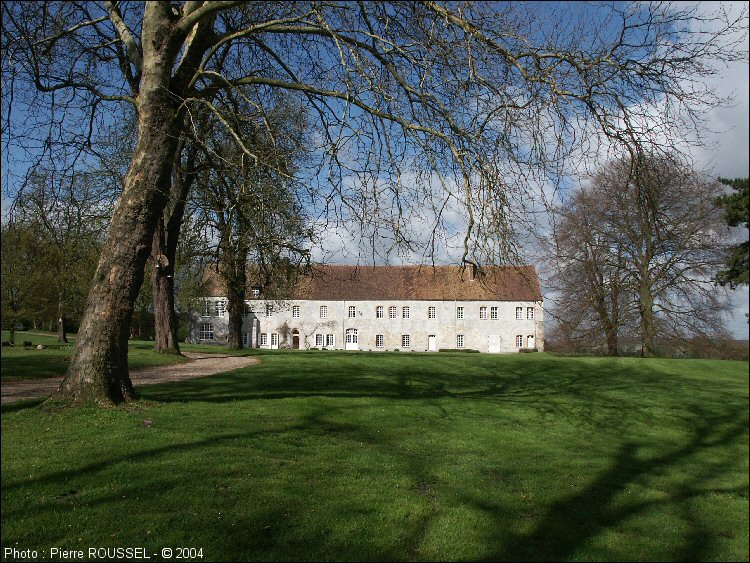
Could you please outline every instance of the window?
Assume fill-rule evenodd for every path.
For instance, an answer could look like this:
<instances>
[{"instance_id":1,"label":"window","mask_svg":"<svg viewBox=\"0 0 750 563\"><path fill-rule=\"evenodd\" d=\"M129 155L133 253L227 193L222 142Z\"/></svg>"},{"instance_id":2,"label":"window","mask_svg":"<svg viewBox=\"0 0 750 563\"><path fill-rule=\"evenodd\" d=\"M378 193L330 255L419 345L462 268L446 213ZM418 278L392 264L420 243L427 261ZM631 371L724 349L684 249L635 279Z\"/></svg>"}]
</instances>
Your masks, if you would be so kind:
<instances>
[{"instance_id":1,"label":"window","mask_svg":"<svg viewBox=\"0 0 750 563\"><path fill-rule=\"evenodd\" d=\"M516 347L521 348L523 347L523 336L521 335L517 335L516 338Z\"/></svg>"},{"instance_id":2,"label":"window","mask_svg":"<svg viewBox=\"0 0 750 563\"><path fill-rule=\"evenodd\" d=\"M353 318L356 317L356 307L354 306L349 306L348 309L348 316L349 318Z\"/></svg>"},{"instance_id":3,"label":"window","mask_svg":"<svg viewBox=\"0 0 750 563\"><path fill-rule=\"evenodd\" d=\"M320 306L320 318L327 318L328 316L328 310L327 306Z\"/></svg>"},{"instance_id":4,"label":"window","mask_svg":"<svg viewBox=\"0 0 750 563\"><path fill-rule=\"evenodd\" d=\"M456 347L459 348L463 348L464 346L464 335L460 334L456 336Z\"/></svg>"},{"instance_id":5,"label":"window","mask_svg":"<svg viewBox=\"0 0 750 563\"><path fill-rule=\"evenodd\" d=\"M266 312L265 316L268 317L272 317L273 315L273 305L266 305Z\"/></svg>"},{"instance_id":6,"label":"window","mask_svg":"<svg viewBox=\"0 0 750 563\"><path fill-rule=\"evenodd\" d=\"M436 317L436 307L432 306L428 307L428 318L431 319L435 319Z\"/></svg>"},{"instance_id":7,"label":"window","mask_svg":"<svg viewBox=\"0 0 750 563\"><path fill-rule=\"evenodd\" d=\"M214 328L212 323L202 323L200 326L200 332L199 337L201 341L214 341Z\"/></svg>"},{"instance_id":8,"label":"window","mask_svg":"<svg viewBox=\"0 0 750 563\"><path fill-rule=\"evenodd\" d=\"M293 318L300 318L300 306L296 305L295 304L292 308L292 314Z\"/></svg>"},{"instance_id":9,"label":"window","mask_svg":"<svg viewBox=\"0 0 750 563\"><path fill-rule=\"evenodd\" d=\"M351 328L346 330L346 343L349 344L357 344L358 342L358 329Z\"/></svg>"},{"instance_id":10,"label":"window","mask_svg":"<svg viewBox=\"0 0 750 563\"><path fill-rule=\"evenodd\" d=\"M483 320L486 320L487 318L487 307L485 306L481 306L479 312L479 318Z\"/></svg>"},{"instance_id":11,"label":"window","mask_svg":"<svg viewBox=\"0 0 750 563\"><path fill-rule=\"evenodd\" d=\"M494 306L490 308L490 318L493 320L497 320L498 318L498 307L496 306Z\"/></svg>"},{"instance_id":12,"label":"window","mask_svg":"<svg viewBox=\"0 0 750 563\"><path fill-rule=\"evenodd\" d=\"M215 310L216 316L224 316L224 315L226 311L226 300L220 299L221 300L216 300L214 304L215 306Z\"/></svg>"},{"instance_id":13,"label":"window","mask_svg":"<svg viewBox=\"0 0 750 563\"><path fill-rule=\"evenodd\" d=\"M278 333L272 333L271 336L271 344L272 348L274 347L278 347L279 341L279 337Z\"/></svg>"},{"instance_id":14,"label":"window","mask_svg":"<svg viewBox=\"0 0 750 563\"><path fill-rule=\"evenodd\" d=\"M324 344L324 335L320 334L316 334L315 337L315 342L317 347L322 347Z\"/></svg>"},{"instance_id":15,"label":"window","mask_svg":"<svg viewBox=\"0 0 750 563\"><path fill-rule=\"evenodd\" d=\"M534 307L527 307L527 319L532 320L534 319Z\"/></svg>"},{"instance_id":16,"label":"window","mask_svg":"<svg viewBox=\"0 0 750 563\"><path fill-rule=\"evenodd\" d=\"M402 335L402 348L409 348L410 346L410 335L406 334L407 335Z\"/></svg>"},{"instance_id":17,"label":"window","mask_svg":"<svg viewBox=\"0 0 750 563\"><path fill-rule=\"evenodd\" d=\"M383 318L384 316L384 308L381 306L377 306L376 309L376 318Z\"/></svg>"},{"instance_id":18,"label":"window","mask_svg":"<svg viewBox=\"0 0 750 563\"><path fill-rule=\"evenodd\" d=\"M389 306L389 318L392 319L396 319L397 317L397 309L395 306L391 306L390 308Z\"/></svg>"},{"instance_id":19,"label":"window","mask_svg":"<svg viewBox=\"0 0 750 563\"><path fill-rule=\"evenodd\" d=\"M375 342L376 348L383 348L384 346L384 335L380 334L377 334L375 338Z\"/></svg>"},{"instance_id":20,"label":"window","mask_svg":"<svg viewBox=\"0 0 750 563\"><path fill-rule=\"evenodd\" d=\"M268 337L267 333L261 333L260 336L260 346L267 346L268 344Z\"/></svg>"},{"instance_id":21,"label":"window","mask_svg":"<svg viewBox=\"0 0 750 563\"><path fill-rule=\"evenodd\" d=\"M251 291L251 294L254 299L255 299L259 298L260 294L260 288L258 287L253 287Z\"/></svg>"},{"instance_id":22,"label":"window","mask_svg":"<svg viewBox=\"0 0 750 563\"><path fill-rule=\"evenodd\" d=\"M521 307L516 307L516 319L523 319L523 308Z\"/></svg>"},{"instance_id":23,"label":"window","mask_svg":"<svg viewBox=\"0 0 750 563\"><path fill-rule=\"evenodd\" d=\"M410 307L408 306L406 306L402 308L402 317L405 319L409 319L410 317Z\"/></svg>"},{"instance_id":24,"label":"window","mask_svg":"<svg viewBox=\"0 0 750 563\"><path fill-rule=\"evenodd\" d=\"M457 307L456 312L456 318L459 319L463 319L464 317L464 307Z\"/></svg>"},{"instance_id":25,"label":"window","mask_svg":"<svg viewBox=\"0 0 750 563\"><path fill-rule=\"evenodd\" d=\"M210 317L210 301L206 300L203 303L203 308L202 317Z\"/></svg>"},{"instance_id":26,"label":"window","mask_svg":"<svg viewBox=\"0 0 750 563\"><path fill-rule=\"evenodd\" d=\"M327 334L326 337L326 345L327 347L331 347L335 346L335 335L333 334Z\"/></svg>"}]
</instances>

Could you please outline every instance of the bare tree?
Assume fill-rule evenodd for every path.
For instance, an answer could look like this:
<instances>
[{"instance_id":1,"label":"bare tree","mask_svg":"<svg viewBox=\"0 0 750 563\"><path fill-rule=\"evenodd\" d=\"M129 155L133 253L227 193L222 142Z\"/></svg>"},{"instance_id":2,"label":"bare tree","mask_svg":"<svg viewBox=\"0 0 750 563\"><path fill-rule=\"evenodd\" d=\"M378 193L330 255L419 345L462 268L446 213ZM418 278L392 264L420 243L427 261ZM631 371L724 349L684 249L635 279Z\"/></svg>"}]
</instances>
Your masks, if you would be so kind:
<instances>
[{"instance_id":1,"label":"bare tree","mask_svg":"<svg viewBox=\"0 0 750 563\"><path fill-rule=\"evenodd\" d=\"M727 306L725 292L715 286L712 276L725 253L720 232L722 215L715 201L716 183L673 157L642 156L634 160L629 157L611 161L593 177L590 185L576 193L568 204L561 208L555 232L558 289L562 298L557 313L569 323L577 325L578 337L597 341L603 333L609 354L616 354L618 332L625 330L637 333L641 343L641 355L655 355L657 339L722 334L722 316Z\"/></svg>"},{"instance_id":2,"label":"bare tree","mask_svg":"<svg viewBox=\"0 0 750 563\"><path fill-rule=\"evenodd\" d=\"M249 261L255 284L265 287L264 295L269 298L277 289L270 282L279 272L279 265L289 267L309 263L310 228L306 224L305 210L298 197L302 187L294 175L305 160L306 120L305 112L284 94L273 100L257 101L250 107L236 105L225 113L233 119L232 130L241 134L243 145L259 158L260 164L250 163L246 153L233 146L224 128L206 128L197 165L201 168L192 198L207 230L206 241L215 241L212 247L216 271L226 288L229 323L227 347L237 349L242 347L242 328Z\"/></svg>"},{"instance_id":3,"label":"bare tree","mask_svg":"<svg viewBox=\"0 0 750 563\"><path fill-rule=\"evenodd\" d=\"M715 71L714 63L743 58L745 15L731 21L721 9L705 17L693 9L655 3L619 6L470 3L278 2L189 1L179 5L168 2L3 2L3 111L10 117L3 133L12 138L22 98L28 138L44 124L42 138L54 144L57 129L48 125L77 118L91 131L114 102L132 103L138 116L138 138L79 330L78 345L59 395L66 400L113 403L135 396L127 371L127 340L131 316L157 223L167 202L179 139L192 109L201 105L223 120L213 101L216 92L244 86L260 90L283 90L296 94L317 117L319 166L311 173L311 187L320 190L322 208L392 230L394 244L410 244L409 224L419 224L410 215L428 210L429 249L442 229L450 226L442 212L456 203L466 217L462 254L476 262L507 260L511 205L535 183L560 173L564 157L579 154L603 135L616 143L648 145L656 127L671 141L677 126L699 127L700 111L720 102L701 82ZM235 135L235 140L251 159L256 156Z\"/></svg>"}]
</instances>

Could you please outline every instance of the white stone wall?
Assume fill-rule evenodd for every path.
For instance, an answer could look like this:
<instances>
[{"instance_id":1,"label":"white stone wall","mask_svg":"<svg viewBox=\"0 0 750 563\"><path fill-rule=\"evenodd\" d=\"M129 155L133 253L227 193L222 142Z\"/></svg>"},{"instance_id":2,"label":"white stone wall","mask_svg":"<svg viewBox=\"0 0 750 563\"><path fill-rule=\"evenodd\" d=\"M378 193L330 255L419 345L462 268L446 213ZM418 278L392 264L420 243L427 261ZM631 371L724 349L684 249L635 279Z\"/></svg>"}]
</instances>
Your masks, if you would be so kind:
<instances>
[{"instance_id":1,"label":"white stone wall","mask_svg":"<svg viewBox=\"0 0 750 563\"><path fill-rule=\"evenodd\" d=\"M471 301L275 301L253 300L245 302L254 308L254 312L244 316L243 332L249 340L249 347L260 347L260 333L268 334L266 348L271 348L272 334L278 334L278 348L292 347L294 329L298 332L300 348L316 347L316 334L323 334L323 345L330 349L346 349L346 329L356 328L358 332L358 349L363 350L402 350L427 351L429 336L435 334L435 349L457 349L457 335L464 335L464 348L489 352L491 343L495 343L495 352L517 352L516 337L521 335L524 348L533 346L540 350L544 349L543 316L542 302ZM228 315L217 316L212 302L209 317L203 317L198 313L193 313L189 342L200 342L200 324L211 323L214 329L214 342L222 345L226 340ZM376 348L376 337L379 333L383 335L383 348ZM429 306L435 306L436 319L428 319ZM320 306L327 306L328 318L320 318ZM384 318L376 318L376 306L383 306ZM293 305L300 306L300 318L293 318ZM480 319L480 307L487 307L487 319ZM402 335L409 335L410 347L403 347ZM389 319L389 309L396 306L397 318ZM355 306L356 317L348 318L349 306ZM333 335L335 345L326 345L326 335ZM498 319L491 319L491 307L497 307ZM464 307L463 319L457 318L457 307ZM522 307L522 319L516 319L516 307ZM409 319L403 318L403 307L409 307ZM267 304L274 308L270 317L265 314ZM529 308L534 310L534 319L527 319ZM212 296L211 302L222 298Z\"/></svg>"}]
</instances>

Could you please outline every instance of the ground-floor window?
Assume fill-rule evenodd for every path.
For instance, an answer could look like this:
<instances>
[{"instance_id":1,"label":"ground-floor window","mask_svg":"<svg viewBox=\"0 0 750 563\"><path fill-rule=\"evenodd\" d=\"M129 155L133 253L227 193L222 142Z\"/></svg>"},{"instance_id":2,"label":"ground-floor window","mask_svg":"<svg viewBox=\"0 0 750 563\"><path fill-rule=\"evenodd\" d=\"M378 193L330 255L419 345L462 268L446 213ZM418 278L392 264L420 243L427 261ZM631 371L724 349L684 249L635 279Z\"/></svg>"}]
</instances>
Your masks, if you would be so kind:
<instances>
[{"instance_id":1,"label":"ground-floor window","mask_svg":"<svg viewBox=\"0 0 750 563\"><path fill-rule=\"evenodd\" d=\"M315 334L315 339L316 347L322 347L324 344L324 335L320 334Z\"/></svg>"},{"instance_id":2,"label":"ground-floor window","mask_svg":"<svg viewBox=\"0 0 750 563\"><path fill-rule=\"evenodd\" d=\"M261 333L260 336L260 346L268 346L268 334L266 333Z\"/></svg>"},{"instance_id":3,"label":"ground-floor window","mask_svg":"<svg viewBox=\"0 0 750 563\"><path fill-rule=\"evenodd\" d=\"M327 334L326 337L326 347L331 347L335 346L335 335L333 334Z\"/></svg>"},{"instance_id":4,"label":"ground-floor window","mask_svg":"<svg viewBox=\"0 0 750 563\"><path fill-rule=\"evenodd\" d=\"M402 347L405 348L409 348L410 346L410 335L406 334L408 335L402 335Z\"/></svg>"},{"instance_id":5,"label":"ground-floor window","mask_svg":"<svg viewBox=\"0 0 750 563\"><path fill-rule=\"evenodd\" d=\"M456 336L456 344L457 348L463 348L464 346L464 335L460 334Z\"/></svg>"},{"instance_id":6,"label":"ground-floor window","mask_svg":"<svg viewBox=\"0 0 750 563\"><path fill-rule=\"evenodd\" d=\"M523 347L523 336L521 335L517 335L516 338L516 347L521 348Z\"/></svg>"},{"instance_id":7,"label":"ground-floor window","mask_svg":"<svg viewBox=\"0 0 750 563\"><path fill-rule=\"evenodd\" d=\"M384 335L380 334L377 334L375 338L375 342L376 348L383 348L384 346Z\"/></svg>"},{"instance_id":8,"label":"ground-floor window","mask_svg":"<svg viewBox=\"0 0 750 563\"><path fill-rule=\"evenodd\" d=\"M358 342L358 329L351 328L346 330L346 343L349 344L357 344Z\"/></svg>"},{"instance_id":9,"label":"ground-floor window","mask_svg":"<svg viewBox=\"0 0 750 563\"><path fill-rule=\"evenodd\" d=\"M271 336L271 346L274 347L278 347L279 341L279 337L278 333L272 333Z\"/></svg>"},{"instance_id":10,"label":"ground-floor window","mask_svg":"<svg viewBox=\"0 0 750 563\"><path fill-rule=\"evenodd\" d=\"M214 341L214 328L212 323L202 323L200 326L200 331L199 336L200 340L205 341Z\"/></svg>"}]
</instances>

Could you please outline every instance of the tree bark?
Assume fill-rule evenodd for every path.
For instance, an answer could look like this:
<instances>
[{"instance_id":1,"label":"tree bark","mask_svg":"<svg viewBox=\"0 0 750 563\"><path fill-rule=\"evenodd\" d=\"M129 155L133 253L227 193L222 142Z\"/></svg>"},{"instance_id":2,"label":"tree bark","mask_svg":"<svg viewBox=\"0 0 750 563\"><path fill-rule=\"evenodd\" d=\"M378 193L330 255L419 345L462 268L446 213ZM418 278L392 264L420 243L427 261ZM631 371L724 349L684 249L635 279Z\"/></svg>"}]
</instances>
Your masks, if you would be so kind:
<instances>
[{"instance_id":1,"label":"tree bark","mask_svg":"<svg viewBox=\"0 0 750 563\"><path fill-rule=\"evenodd\" d=\"M181 355L177 335L177 319L174 304L174 263L176 255L176 249L170 249L166 239L163 217L157 220L157 226L154 232L151 255L152 261L152 281L154 308L154 348L157 352Z\"/></svg>"},{"instance_id":2,"label":"tree bark","mask_svg":"<svg viewBox=\"0 0 750 563\"><path fill-rule=\"evenodd\" d=\"M70 366L57 394L53 399L74 403L92 402L105 405L131 400L136 396L128 372L128 340L135 302L144 277L144 267L152 246L154 230L166 204L171 174L179 133L176 96L170 92L171 72L179 46L170 35L171 6L167 3L147 3L142 33L143 56L141 88L137 99L138 119L138 140L120 199L114 211L107 238L86 304Z\"/></svg>"},{"instance_id":3,"label":"tree bark","mask_svg":"<svg viewBox=\"0 0 750 563\"><path fill-rule=\"evenodd\" d=\"M244 245L239 244L230 251L226 249L223 255L224 266L220 269L224 272L224 280L227 291L227 302L228 324L227 349L243 349L242 336L242 330L244 306L244 299L246 291L246 270L247 250ZM225 246L232 247L231 243Z\"/></svg>"}]
</instances>

